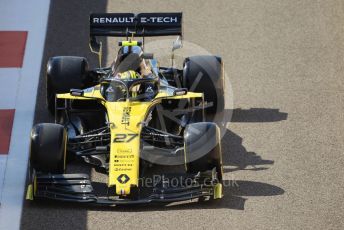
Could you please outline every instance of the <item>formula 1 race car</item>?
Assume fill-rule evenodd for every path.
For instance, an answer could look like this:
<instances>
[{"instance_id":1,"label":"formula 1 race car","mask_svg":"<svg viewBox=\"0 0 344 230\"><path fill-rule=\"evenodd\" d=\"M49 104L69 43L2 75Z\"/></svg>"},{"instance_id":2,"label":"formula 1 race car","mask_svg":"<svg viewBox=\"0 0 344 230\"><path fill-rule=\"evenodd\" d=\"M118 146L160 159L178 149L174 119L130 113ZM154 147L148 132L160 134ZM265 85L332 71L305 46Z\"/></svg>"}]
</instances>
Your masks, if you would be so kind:
<instances>
[{"instance_id":1,"label":"formula 1 race car","mask_svg":"<svg viewBox=\"0 0 344 230\"><path fill-rule=\"evenodd\" d=\"M47 69L47 108L55 116L55 123L41 123L34 126L31 133L30 168L27 196L29 200L43 199L112 205L160 202L171 202L203 197L218 199L223 196L222 180L223 174L220 129L212 120L213 115L224 111L224 74L222 59L216 56L194 56L186 58L182 69L171 67L160 67L153 54L144 52L144 37L177 35L172 51L181 47L182 25L182 13L143 13L139 14L123 13L104 13L90 15L90 50L98 54L101 62L102 45L97 36L127 37L119 45L118 55L112 66L89 69L87 60L83 57L61 56L49 58ZM105 185L106 194L99 194L87 174L66 174L66 167L71 160L76 158L81 159L103 173L108 175L108 181ZM142 180L153 176L146 172L154 166L176 168L173 172L162 172L155 183L148 185Z\"/></svg>"}]
</instances>

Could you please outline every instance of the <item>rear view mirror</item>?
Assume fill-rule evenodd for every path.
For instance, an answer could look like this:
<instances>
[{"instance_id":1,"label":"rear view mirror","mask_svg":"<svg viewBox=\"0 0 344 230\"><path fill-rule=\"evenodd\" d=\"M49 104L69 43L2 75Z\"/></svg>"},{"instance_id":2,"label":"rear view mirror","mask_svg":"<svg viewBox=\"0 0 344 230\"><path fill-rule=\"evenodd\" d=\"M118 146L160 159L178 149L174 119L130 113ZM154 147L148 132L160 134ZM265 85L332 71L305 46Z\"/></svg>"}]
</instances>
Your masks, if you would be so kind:
<instances>
[{"instance_id":1,"label":"rear view mirror","mask_svg":"<svg viewBox=\"0 0 344 230\"><path fill-rule=\"evenodd\" d=\"M172 52L177 49L183 48L182 47L182 40L180 36L176 37L178 38L173 42Z\"/></svg>"},{"instance_id":2,"label":"rear view mirror","mask_svg":"<svg viewBox=\"0 0 344 230\"><path fill-rule=\"evenodd\" d=\"M175 96L181 96L187 94L188 90L185 88L179 88L181 89L176 89L173 94Z\"/></svg>"},{"instance_id":3,"label":"rear view mirror","mask_svg":"<svg viewBox=\"0 0 344 230\"><path fill-rule=\"evenodd\" d=\"M84 95L84 91L80 89L71 89L70 91L70 95L75 96L79 96L80 97Z\"/></svg>"},{"instance_id":4,"label":"rear view mirror","mask_svg":"<svg viewBox=\"0 0 344 230\"><path fill-rule=\"evenodd\" d=\"M182 48L182 40L181 36L178 36L176 40L173 43L172 51L171 56L171 62L173 68L174 66L174 50L181 48Z\"/></svg>"}]
</instances>

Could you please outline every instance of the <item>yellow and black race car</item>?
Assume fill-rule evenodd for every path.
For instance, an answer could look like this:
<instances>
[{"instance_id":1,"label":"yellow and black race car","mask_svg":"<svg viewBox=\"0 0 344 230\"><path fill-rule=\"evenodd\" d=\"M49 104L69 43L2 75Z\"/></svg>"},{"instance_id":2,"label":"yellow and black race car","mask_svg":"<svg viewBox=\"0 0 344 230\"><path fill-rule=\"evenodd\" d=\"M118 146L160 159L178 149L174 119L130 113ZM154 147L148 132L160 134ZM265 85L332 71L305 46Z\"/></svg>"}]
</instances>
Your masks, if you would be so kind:
<instances>
[{"instance_id":1,"label":"yellow and black race car","mask_svg":"<svg viewBox=\"0 0 344 230\"><path fill-rule=\"evenodd\" d=\"M168 67L160 67L152 54L144 53L144 36L158 36L179 35L172 49L181 48L182 24L182 13L143 13L139 14L121 13L109 13L107 14L90 14L90 43L91 51L98 53L101 58L101 43L96 40L98 36L127 37L119 43L119 51L115 61L110 67L89 69L87 59L80 57L62 56L50 58L47 67L47 102L49 111L55 116L55 123L41 123L34 126L31 133L30 172L27 199L31 200L42 199L94 203L107 205L134 204L157 202L171 202L206 197L217 199L222 198L222 157L219 126L211 120L214 115L224 111L224 80L223 65L220 57L212 56L194 56L185 59L183 69ZM105 194L97 192L88 174L66 174L66 167L71 158L81 158L108 176ZM148 172L150 168L157 166L163 169L159 176ZM142 36L142 41L135 40Z\"/></svg>"}]
</instances>

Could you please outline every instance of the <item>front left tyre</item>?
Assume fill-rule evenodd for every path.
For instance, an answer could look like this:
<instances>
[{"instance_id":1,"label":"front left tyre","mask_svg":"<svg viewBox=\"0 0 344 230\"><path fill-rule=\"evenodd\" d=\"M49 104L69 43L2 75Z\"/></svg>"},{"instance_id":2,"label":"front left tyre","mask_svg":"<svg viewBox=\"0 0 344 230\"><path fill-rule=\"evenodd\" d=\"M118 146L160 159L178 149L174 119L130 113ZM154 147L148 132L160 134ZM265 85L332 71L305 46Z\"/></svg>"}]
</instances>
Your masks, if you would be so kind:
<instances>
[{"instance_id":1,"label":"front left tyre","mask_svg":"<svg viewBox=\"0 0 344 230\"><path fill-rule=\"evenodd\" d=\"M185 129L184 134L184 149L186 169L187 173L196 173L201 172L210 171L215 169L217 176L218 181L222 183L223 175L223 171L222 156L220 136L219 129L215 123L211 122L200 122L196 123L188 124Z\"/></svg>"},{"instance_id":2,"label":"front left tyre","mask_svg":"<svg viewBox=\"0 0 344 230\"><path fill-rule=\"evenodd\" d=\"M183 87L187 88L190 91L195 92L199 92L204 94L204 101L207 102L205 112L207 122L208 121L213 121L214 116L217 114L222 114L225 108L224 69L222 59L216 56L202 55L204 56L194 56L186 58L184 62L183 75Z\"/></svg>"}]
</instances>

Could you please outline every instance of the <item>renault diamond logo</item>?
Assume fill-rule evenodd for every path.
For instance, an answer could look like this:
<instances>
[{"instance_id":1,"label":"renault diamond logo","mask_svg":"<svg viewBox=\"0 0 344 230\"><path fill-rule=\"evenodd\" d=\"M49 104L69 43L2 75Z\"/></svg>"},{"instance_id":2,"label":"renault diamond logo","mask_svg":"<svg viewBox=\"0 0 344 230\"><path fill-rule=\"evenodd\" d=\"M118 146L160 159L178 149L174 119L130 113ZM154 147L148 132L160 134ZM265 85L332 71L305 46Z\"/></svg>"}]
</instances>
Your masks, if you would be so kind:
<instances>
[{"instance_id":1,"label":"renault diamond logo","mask_svg":"<svg viewBox=\"0 0 344 230\"><path fill-rule=\"evenodd\" d=\"M117 180L122 184L124 184L128 182L130 178L129 179L128 175L124 174L122 174L118 176Z\"/></svg>"}]
</instances>

